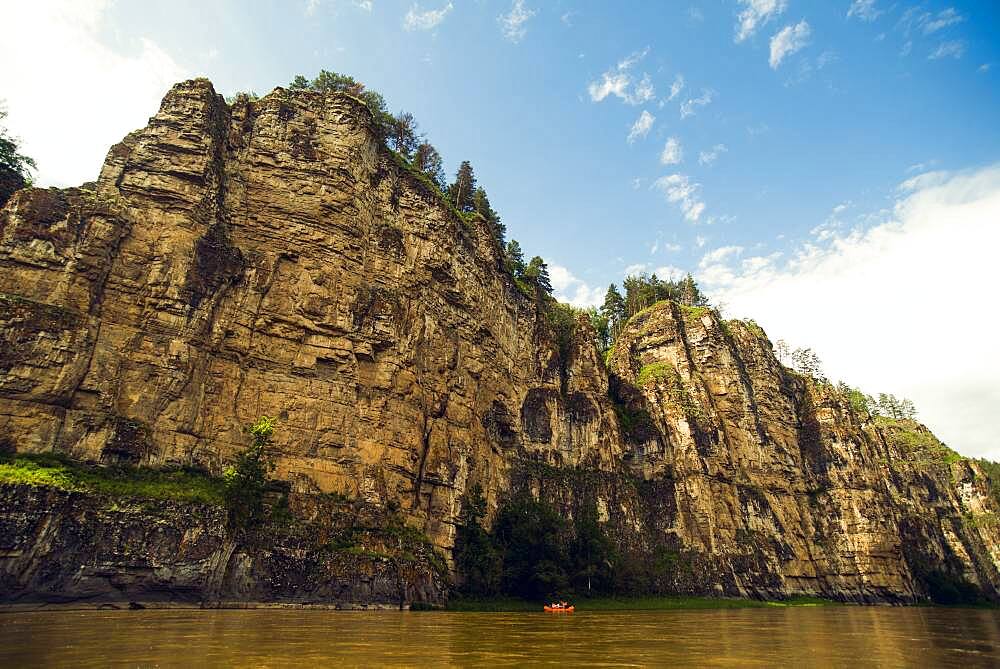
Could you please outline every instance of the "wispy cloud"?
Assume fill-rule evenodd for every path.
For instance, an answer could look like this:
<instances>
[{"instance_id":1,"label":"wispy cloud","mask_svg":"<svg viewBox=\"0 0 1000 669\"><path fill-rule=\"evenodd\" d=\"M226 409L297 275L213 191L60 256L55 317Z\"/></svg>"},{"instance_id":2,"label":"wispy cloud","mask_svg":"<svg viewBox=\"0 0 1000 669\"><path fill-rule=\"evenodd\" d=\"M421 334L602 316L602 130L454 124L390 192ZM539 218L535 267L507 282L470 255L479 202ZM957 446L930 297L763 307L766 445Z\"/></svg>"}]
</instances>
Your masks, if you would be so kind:
<instances>
[{"instance_id":1,"label":"wispy cloud","mask_svg":"<svg viewBox=\"0 0 1000 669\"><path fill-rule=\"evenodd\" d=\"M588 86L588 93L592 101L600 102L612 95L629 104L638 105L649 101L656 97L651 78L646 72L637 82L634 78L630 70L650 52L648 47L644 50L635 52L604 73L599 80L591 82Z\"/></svg>"},{"instance_id":2,"label":"wispy cloud","mask_svg":"<svg viewBox=\"0 0 1000 669\"><path fill-rule=\"evenodd\" d=\"M705 203L699 198L700 184L692 183L687 175L673 174L659 178L652 187L662 192L670 202L678 205L688 221L697 223L706 208Z\"/></svg>"},{"instance_id":3,"label":"wispy cloud","mask_svg":"<svg viewBox=\"0 0 1000 669\"><path fill-rule=\"evenodd\" d=\"M449 1L446 5L439 9L433 10L421 10L419 4L413 4L403 19L403 26L406 31L430 30L438 26L452 10L454 5Z\"/></svg>"},{"instance_id":4,"label":"wispy cloud","mask_svg":"<svg viewBox=\"0 0 1000 669\"><path fill-rule=\"evenodd\" d=\"M535 10L525 8L524 0L514 0L511 8L509 12L498 17L498 21L501 27L501 31L505 38L514 43L518 43L525 37L527 32L526 23L536 14Z\"/></svg>"},{"instance_id":5,"label":"wispy cloud","mask_svg":"<svg viewBox=\"0 0 1000 669\"><path fill-rule=\"evenodd\" d=\"M863 21L870 22L874 22L883 12L877 8L875 0L853 0L853 1L847 13L847 18L855 17Z\"/></svg>"},{"instance_id":6,"label":"wispy cloud","mask_svg":"<svg viewBox=\"0 0 1000 669\"><path fill-rule=\"evenodd\" d=\"M963 22L966 19L956 11L952 6L934 15L924 15L921 21L924 34L929 35L952 25Z\"/></svg>"},{"instance_id":7,"label":"wispy cloud","mask_svg":"<svg viewBox=\"0 0 1000 669\"><path fill-rule=\"evenodd\" d=\"M981 73L985 73L989 72L993 64L989 63L982 63L977 69L977 71Z\"/></svg>"},{"instance_id":8,"label":"wispy cloud","mask_svg":"<svg viewBox=\"0 0 1000 669\"><path fill-rule=\"evenodd\" d=\"M671 101L678 96L685 86L685 80L682 74L677 74L670 88L670 92L667 101Z\"/></svg>"},{"instance_id":9,"label":"wispy cloud","mask_svg":"<svg viewBox=\"0 0 1000 669\"><path fill-rule=\"evenodd\" d=\"M753 35L757 29L782 13L787 8L787 0L738 0L744 9L738 14L734 40L738 43L742 42Z\"/></svg>"},{"instance_id":10,"label":"wispy cloud","mask_svg":"<svg viewBox=\"0 0 1000 669\"><path fill-rule=\"evenodd\" d=\"M661 164L666 165L670 165L679 164L683 159L683 150L678 138L674 137L669 137L661 153L660 160Z\"/></svg>"},{"instance_id":11,"label":"wispy cloud","mask_svg":"<svg viewBox=\"0 0 1000 669\"><path fill-rule=\"evenodd\" d=\"M966 47L965 42L961 40L942 42L928 57L929 60L936 60L946 58L950 58L959 59L964 55Z\"/></svg>"},{"instance_id":12,"label":"wispy cloud","mask_svg":"<svg viewBox=\"0 0 1000 669\"><path fill-rule=\"evenodd\" d=\"M714 100L715 93L712 89L703 89L701 96L694 98L690 98L680 105L680 117L683 119L693 115L697 112L697 108L706 106Z\"/></svg>"},{"instance_id":13,"label":"wispy cloud","mask_svg":"<svg viewBox=\"0 0 1000 669\"><path fill-rule=\"evenodd\" d=\"M802 49L808 44L812 29L806 21L802 19L798 24L786 26L772 37L770 43L770 53L769 64L772 69L777 69L783 60L788 56Z\"/></svg>"},{"instance_id":14,"label":"wispy cloud","mask_svg":"<svg viewBox=\"0 0 1000 669\"><path fill-rule=\"evenodd\" d=\"M721 154L727 152L727 147L722 143L714 145L710 150L700 152L698 162L703 165L710 165L714 163Z\"/></svg>"},{"instance_id":15,"label":"wispy cloud","mask_svg":"<svg viewBox=\"0 0 1000 669\"><path fill-rule=\"evenodd\" d=\"M637 139L644 138L648 133L652 127L655 121L655 117L647 111L643 110L638 118L632 126L628 135L627 142L630 144L634 143Z\"/></svg>"},{"instance_id":16,"label":"wispy cloud","mask_svg":"<svg viewBox=\"0 0 1000 669\"><path fill-rule=\"evenodd\" d=\"M804 58L799 63L796 72L786 82L786 86L802 83L810 79L815 73L820 71L832 63L836 62L839 59L836 53L828 50L823 52L815 59Z\"/></svg>"}]
</instances>

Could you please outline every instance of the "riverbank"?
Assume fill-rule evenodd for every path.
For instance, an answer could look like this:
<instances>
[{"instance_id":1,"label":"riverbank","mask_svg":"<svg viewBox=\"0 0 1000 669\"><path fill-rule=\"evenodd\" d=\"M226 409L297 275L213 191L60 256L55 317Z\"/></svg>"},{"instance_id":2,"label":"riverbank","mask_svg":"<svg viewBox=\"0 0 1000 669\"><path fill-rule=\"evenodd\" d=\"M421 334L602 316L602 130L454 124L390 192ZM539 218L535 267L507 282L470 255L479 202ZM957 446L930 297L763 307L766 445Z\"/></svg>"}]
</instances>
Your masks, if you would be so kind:
<instances>
[{"instance_id":1,"label":"riverbank","mask_svg":"<svg viewBox=\"0 0 1000 669\"><path fill-rule=\"evenodd\" d=\"M825 606L842 605L831 600L811 597L798 597L780 601L766 601L747 599L677 596L655 596L653 597L618 597L585 598L574 600L573 604L581 611L633 611L646 610L651 611L693 609L736 609L778 607ZM529 612L541 610L543 603L510 598L485 599L484 600L464 599L453 599L444 606L442 610L465 612Z\"/></svg>"}]
</instances>

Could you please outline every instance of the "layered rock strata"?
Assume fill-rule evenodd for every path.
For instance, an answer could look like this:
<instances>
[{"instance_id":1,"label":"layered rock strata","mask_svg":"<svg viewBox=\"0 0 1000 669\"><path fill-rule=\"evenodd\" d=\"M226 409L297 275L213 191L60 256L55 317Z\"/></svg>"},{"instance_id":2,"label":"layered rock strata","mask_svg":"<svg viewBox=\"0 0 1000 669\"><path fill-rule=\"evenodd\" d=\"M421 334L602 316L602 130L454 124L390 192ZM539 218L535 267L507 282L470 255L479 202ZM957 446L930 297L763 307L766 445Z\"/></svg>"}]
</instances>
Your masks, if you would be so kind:
<instances>
[{"instance_id":1,"label":"layered rock strata","mask_svg":"<svg viewBox=\"0 0 1000 669\"><path fill-rule=\"evenodd\" d=\"M857 601L918 601L927 595L928 572L965 579L995 596L1000 585L996 507L983 474L969 461L944 462L913 445L915 426L887 426L855 411L829 387L781 367L763 333L751 325L721 321L713 312L664 303L631 318L605 365L583 320L571 341L559 343L538 301L514 284L486 222L451 211L428 182L382 145L367 107L350 96L277 89L264 98L227 104L204 79L175 85L149 124L111 148L97 183L69 189L21 189L0 212L0 412L7 442L20 453L60 452L83 462L146 467L186 466L218 473L247 443L244 427L260 414L278 417L276 478L287 482L291 499L330 493L376 507L391 506L448 557L463 492L474 482L483 485L491 511L519 486L551 497L571 515L583 504L596 504L607 529L626 550L666 558L660 590L774 597L807 593ZM201 536L188 582L200 597L359 599L439 599L444 591L430 572L393 591L356 585L341 567L321 572L329 583L312 594L247 585L268 570L239 570L256 559L253 546L225 546L224 532L213 512L173 513L160 521L175 529L167 542L150 540L150 551L178 552L177 537ZM8 591L41 592L37 574L58 555L69 555L57 583L72 583L71 564L94 550L55 543L44 528L132 522L97 512L80 521L79 502L8 486L0 515L21 529L0 560ZM111 573L128 558L92 558Z\"/></svg>"}]
</instances>

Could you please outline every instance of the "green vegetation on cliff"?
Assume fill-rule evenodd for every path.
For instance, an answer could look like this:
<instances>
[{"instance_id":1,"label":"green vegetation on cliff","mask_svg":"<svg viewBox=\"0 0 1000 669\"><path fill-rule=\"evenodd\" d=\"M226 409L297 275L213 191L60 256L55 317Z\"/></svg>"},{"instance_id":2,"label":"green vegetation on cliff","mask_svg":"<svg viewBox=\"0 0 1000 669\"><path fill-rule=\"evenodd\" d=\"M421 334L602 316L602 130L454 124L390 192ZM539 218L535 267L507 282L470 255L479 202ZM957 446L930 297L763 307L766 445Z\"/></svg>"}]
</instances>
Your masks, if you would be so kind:
<instances>
[{"instance_id":1,"label":"green vegetation on cliff","mask_svg":"<svg viewBox=\"0 0 1000 669\"><path fill-rule=\"evenodd\" d=\"M17 138L10 135L2 123L7 115L6 109L0 101L0 208L5 203L15 191L30 185L32 181L31 176L36 167L34 160L20 152L20 142Z\"/></svg>"},{"instance_id":2,"label":"green vegetation on cliff","mask_svg":"<svg viewBox=\"0 0 1000 669\"><path fill-rule=\"evenodd\" d=\"M87 493L116 498L154 499L222 505L224 489L222 480L194 470L138 468L121 466L110 468L88 467L57 454L19 455L0 463L0 483L48 487L66 491Z\"/></svg>"},{"instance_id":3,"label":"green vegetation on cliff","mask_svg":"<svg viewBox=\"0 0 1000 669\"><path fill-rule=\"evenodd\" d=\"M473 597L505 596L534 600L571 592L610 592L613 547L597 520L596 509L569 523L550 505L527 494L517 494L502 506L489 533L480 524L486 509L481 490L475 486L463 499L463 509L456 542L455 561L461 582L460 593Z\"/></svg>"}]
</instances>

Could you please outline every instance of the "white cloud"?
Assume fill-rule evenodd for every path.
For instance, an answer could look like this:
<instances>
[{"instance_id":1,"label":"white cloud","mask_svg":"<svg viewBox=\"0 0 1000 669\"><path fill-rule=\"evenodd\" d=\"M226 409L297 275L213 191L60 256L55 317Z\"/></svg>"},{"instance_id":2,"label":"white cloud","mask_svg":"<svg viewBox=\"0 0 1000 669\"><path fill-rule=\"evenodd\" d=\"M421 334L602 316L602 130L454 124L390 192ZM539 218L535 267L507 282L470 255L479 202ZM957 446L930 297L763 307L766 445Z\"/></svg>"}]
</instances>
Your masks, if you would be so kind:
<instances>
[{"instance_id":1,"label":"white cloud","mask_svg":"<svg viewBox=\"0 0 1000 669\"><path fill-rule=\"evenodd\" d=\"M701 151L699 154L699 163L703 165L711 165L723 153L727 152L727 147L723 144L717 144L707 151Z\"/></svg>"},{"instance_id":2,"label":"white cloud","mask_svg":"<svg viewBox=\"0 0 1000 669\"><path fill-rule=\"evenodd\" d=\"M937 163L936 158L928 161L914 164L906 168L906 173L924 172L931 168Z\"/></svg>"},{"instance_id":3,"label":"white cloud","mask_svg":"<svg viewBox=\"0 0 1000 669\"><path fill-rule=\"evenodd\" d=\"M977 69L978 72L983 73L987 73L991 68L992 63L982 63Z\"/></svg>"},{"instance_id":4,"label":"white cloud","mask_svg":"<svg viewBox=\"0 0 1000 669\"><path fill-rule=\"evenodd\" d=\"M436 10L421 10L419 4L414 3L404 17L403 26L406 31L431 30L439 25L454 8L452 2L448 2L445 6Z\"/></svg>"},{"instance_id":5,"label":"white cloud","mask_svg":"<svg viewBox=\"0 0 1000 669\"><path fill-rule=\"evenodd\" d=\"M669 97L668 96L667 101L672 101L683 89L685 85L685 80L683 75L679 74L675 76L674 82L671 85Z\"/></svg>"},{"instance_id":6,"label":"white cloud","mask_svg":"<svg viewBox=\"0 0 1000 669\"><path fill-rule=\"evenodd\" d=\"M787 0L738 0L744 7L737 18L735 41L740 43L755 33L758 27L763 26L773 18L781 14L787 8Z\"/></svg>"},{"instance_id":7,"label":"white cloud","mask_svg":"<svg viewBox=\"0 0 1000 669\"><path fill-rule=\"evenodd\" d=\"M714 264L710 276L698 275L714 298L724 301L735 315L756 318L774 339L784 338L795 346L811 346L825 361L827 374L870 392L889 392L914 399L923 419L946 443L963 453L1000 459L1000 412L1000 356L996 353L995 334L1000 328L1000 311L994 309L995 251L1000 242L1000 165L963 173L932 172L906 180L896 192L887 220L870 228L841 231L823 241L813 240L802 245L785 262L766 256Z\"/></svg>"},{"instance_id":8,"label":"white cloud","mask_svg":"<svg viewBox=\"0 0 1000 669\"><path fill-rule=\"evenodd\" d=\"M629 104L635 105L642 104L653 99L655 93L650 75L644 73L640 80L636 82L631 72L632 67L645 58L649 51L648 47L643 50L634 53L621 61L614 67L603 73L600 80L591 82L588 86L588 93L592 101L601 102L611 94Z\"/></svg>"},{"instance_id":9,"label":"white cloud","mask_svg":"<svg viewBox=\"0 0 1000 669\"><path fill-rule=\"evenodd\" d=\"M630 144L634 143L637 139L645 137L652 127L655 121L655 117L647 111L643 110L638 118L632 126L628 135L627 141Z\"/></svg>"},{"instance_id":10,"label":"white cloud","mask_svg":"<svg viewBox=\"0 0 1000 669\"><path fill-rule=\"evenodd\" d=\"M703 89L702 95L697 98L690 98L680 105L680 115L682 119L686 118L695 114L698 107L706 106L712 102L714 98L715 92L709 89Z\"/></svg>"},{"instance_id":11,"label":"white cloud","mask_svg":"<svg viewBox=\"0 0 1000 669\"><path fill-rule=\"evenodd\" d=\"M673 252L678 252L682 249L681 245L673 243L666 243L662 246L664 251Z\"/></svg>"},{"instance_id":12,"label":"white cloud","mask_svg":"<svg viewBox=\"0 0 1000 669\"><path fill-rule=\"evenodd\" d=\"M776 69L787 56L791 55L805 47L808 43L811 31L807 22L803 20L797 24L786 26L772 37L770 43L770 53L769 64L772 69Z\"/></svg>"},{"instance_id":13,"label":"white cloud","mask_svg":"<svg viewBox=\"0 0 1000 669\"><path fill-rule=\"evenodd\" d=\"M741 255L744 249L742 246L730 245L715 249L704 255L699 262L699 268L703 268L727 261L728 257Z\"/></svg>"},{"instance_id":14,"label":"white cloud","mask_svg":"<svg viewBox=\"0 0 1000 669\"><path fill-rule=\"evenodd\" d=\"M320 4L320 0L306 0L305 13L308 17L314 15Z\"/></svg>"},{"instance_id":15,"label":"white cloud","mask_svg":"<svg viewBox=\"0 0 1000 669\"><path fill-rule=\"evenodd\" d=\"M942 42L935 51L928 56L928 60L936 60L944 58L952 58L959 59L964 55L966 44L961 40Z\"/></svg>"},{"instance_id":16,"label":"white cloud","mask_svg":"<svg viewBox=\"0 0 1000 669\"><path fill-rule=\"evenodd\" d=\"M701 185L691 182L688 176L679 174L673 174L659 178L652 187L661 191L667 198L669 202L677 204L684 214L686 219L691 222L697 222L706 208L705 202L701 201L699 193Z\"/></svg>"},{"instance_id":17,"label":"white cloud","mask_svg":"<svg viewBox=\"0 0 1000 669\"><path fill-rule=\"evenodd\" d=\"M353 4L360 9L369 12L373 11L373 0L354 0Z\"/></svg>"},{"instance_id":18,"label":"white cloud","mask_svg":"<svg viewBox=\"0 0 1000 669\"><path fill-rule=\"evenodd\" d=\"M601 287L591 287L585 282L574 275L568 268L558 265L549 265L550 279L556 299L571 304L576 307L583 308L603 304L606 289Z\"/></svg>"},{"instance_id":19,"label":"white cloud","mask_svg":"<svg viewBox=\"0 0 1000 669\"><path fill-rule=\"evenodd\" d=\"M505 38L514 43L520 42L525 36L527 32L526 23L536 14L536 10L526 9L523 0L514 0L511 9L508 13L498 17L498 21L501 26L501 31Z\"/></svg>"},{"instance_id":20,"label":"white cloud","mask_svg":"<svg viewBox=\"0 0 1000 669\"><path fill-rule=\"evenodd\" d=\"M666 142L660 157L661 164L670 165L679 164L683 159L683 150L677 137L670 137Z\"/></svg>"},{"instance_id":21,"label":"white cloud","mask_svg":"<svg viewBox=\"0 0 1000 669\"><path fill-rule=\"evenodd\" d=\"M867 22L874 22L883 12L875 7L875 0L853 0L847 14L847 18L856 17Z\"/></svg>"},{"instance_id":22,"label":"white cloud","mask_svg":"<svg viewBox=\"0 0 1000 669\"><path fill-rule=\"evenodd\" d=\"M135 38L126 54L109 46L101 38L105 14L111 2L96 0L67 0L60 2L30 2L5 4L2 13L6 23L17 28L5 31L0 48L0 84L0 96L6 99L9 115L6 122L11 133L21 138L24 153L33 157L38 165L37 182L41 185L74 185L96 179L109 147L118 142L130 131L145 125L172 84L192 76L157 44L141 35Z\"/></svg>"},{"instance_id":23,"label":"white cloud","mask_svg":"<svg viewBox=\"0 0 1000 669\"><path fill-rule=\"evenodd\" d=\"M630 265L624 268L623 273L624 276L634 276L644 272L648 269L649 265L646 263L639 263Z\"/></svg>"},{"instance_id":24,"label":"white cloud","mask_svg":"<svg viewBox=\"0 0 1000 669\"><path fill-rule=\"evenodd\" d=\"M657 277L658 279L665 280L678 280L682 278L686 275L685 271L676 267L667 265L669 266L661 266L656 268L653 272Z\"/></svg>"},{"instance_id":25,"label":"white cloud","mask_svg":"<svg viewBox=\"0 0 1000 669\"><path fill-rule=\"evenodd\" d=\"M964 17L959 14L954 8L949 7L935 15L924 15L921 21L924 34L928 35L947 27L965 21Z\"/></svg>"},{"instance_id":26,"label":"white cloud","mask_svg":"<svg viewBox=\"0 0 1000 669\"><path fill-rule=\"evenodd\" d=\"M838 57L835 52L828 50L823 52L814 60L807 58L801 59L798 65L797 72L786 81L785 85L788 86L802 83L811 78L814 73L820 71L830 64L837 61Z\"/></svg>"},{"instance_id":27,"label":"white cloud","mask_svg":"<svg viewBox=\"0 0 1000 669\"><path fill-rule=\"evenodd\" d=\"M648 74L644 74L641 80L636 84L633 96L633 104L641 104L652 100L655 96L655 91L650 77Z\"/></svg>"}]
</instances>

